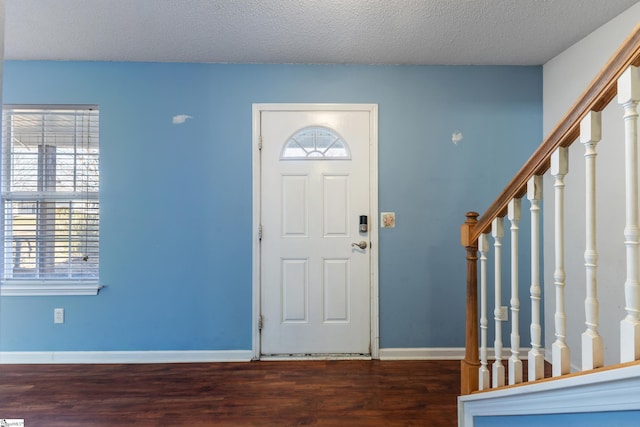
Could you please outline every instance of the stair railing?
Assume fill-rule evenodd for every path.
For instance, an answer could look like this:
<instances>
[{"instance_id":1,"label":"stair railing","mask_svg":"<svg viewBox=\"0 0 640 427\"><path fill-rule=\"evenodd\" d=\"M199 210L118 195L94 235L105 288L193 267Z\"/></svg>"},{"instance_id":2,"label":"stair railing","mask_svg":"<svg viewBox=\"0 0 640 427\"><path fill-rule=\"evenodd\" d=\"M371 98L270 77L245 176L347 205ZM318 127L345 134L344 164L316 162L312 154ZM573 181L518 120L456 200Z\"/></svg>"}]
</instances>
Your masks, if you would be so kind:
<instances>
[{"instance_id":1,"label":"stair railing","mask_svg":"<svg viewBox=\"0 0 640 427\"><path fill-rule=\"evenodd\" d=\"M530 329L532 346L528 354L528 381L535 381L544 377L544 359L542 351L540 264L540 205L542 197L542 176L548 171L554 180L554 247L555 253L554 280L556 309L554 319L556 341L552 345L552 376L561 376L570 373L570 352L566 342L566 315L564 307L564 178L568 172L567 147L579 139L585 150L585 249L584 253L586 284L585 317L586 330L582 335L582 371L603 367L604 361L603 340L598 331L597 266L598 257L595 237L596 197L596 148L601 136L601 111L616 97L624 109L625 139L625 186L626 224L623 237L626 249L626 275L624 304L627 314L621 321L621 363L640 360L640 228L638 186L638 104L640 100L640 35L639 24L547 137L482 216L475 212L469 212L461 229L461 244L466 250L467 278L465 358L461 361L461 391L463 395L482 390L520 383L523 377L519 346L518 253L518 237L522 198L526 196L531 214L531 274L530 303L532 308ZM502 285L501 268L502 258L501 249L506 217L508 221L511 244L511 353L506 362L508 374L506 379L501 330L506 314L500 298ZM487 314L487 256L490 250L493 241L495 298L494 305L495 339L494 344L495 360L491 366L487 359L487 332L489 325ZM478 259L480 259L480 301L478 301Z\"/></svg>"}]
</instances>

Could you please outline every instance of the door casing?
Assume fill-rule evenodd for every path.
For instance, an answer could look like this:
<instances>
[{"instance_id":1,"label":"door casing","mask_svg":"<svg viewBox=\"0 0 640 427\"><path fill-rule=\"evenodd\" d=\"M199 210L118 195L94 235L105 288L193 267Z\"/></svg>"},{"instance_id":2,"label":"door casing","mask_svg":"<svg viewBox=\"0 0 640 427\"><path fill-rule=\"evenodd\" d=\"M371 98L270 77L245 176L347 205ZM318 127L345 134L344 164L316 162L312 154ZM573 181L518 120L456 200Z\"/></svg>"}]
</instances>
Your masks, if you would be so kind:
<instances>
[{"instance_id":1,"label":"door casing","mask_svg":"<svg viewBox=\"0 0 640 427\"><path fill-rule=\"evenodd\" d=\"M253 206L252 251L252 360L260 360L261 346L259 325L261 313L261 254L260 235L261 213L261 154L260 150L261 116L262 111L368 111L370 115L370 155L369 159L370 205L370 232L369 236L371 244L370 251L371 266L370 279L370 332L371 358L379 359L379 277L378 273L379 265L378 237L378 104L316 104L268 103L266 104L253 104L252 109L252 181L253 193L252 202Z\"/></svg>"}]
</instances>

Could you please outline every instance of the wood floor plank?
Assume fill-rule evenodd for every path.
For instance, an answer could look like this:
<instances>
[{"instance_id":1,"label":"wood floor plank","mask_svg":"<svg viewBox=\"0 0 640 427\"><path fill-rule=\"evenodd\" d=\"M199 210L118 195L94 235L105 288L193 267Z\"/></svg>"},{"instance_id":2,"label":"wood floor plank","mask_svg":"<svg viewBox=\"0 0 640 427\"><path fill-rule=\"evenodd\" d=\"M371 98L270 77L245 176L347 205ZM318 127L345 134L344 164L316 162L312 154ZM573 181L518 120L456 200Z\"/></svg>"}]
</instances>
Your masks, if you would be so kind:
<instances>
[{"instance_id":1,"label":"wood floor plank","mask_svg":"<svg viewBox=\"0 0 640 427\"><path fill-rule=\"evenodd\" d=\"M247 363L98 365L0 365L0 418L23 418L27 427L124 426L337 426L456 426L460 378L458 361L264 361Z\"/></svg>"}]
</instances>

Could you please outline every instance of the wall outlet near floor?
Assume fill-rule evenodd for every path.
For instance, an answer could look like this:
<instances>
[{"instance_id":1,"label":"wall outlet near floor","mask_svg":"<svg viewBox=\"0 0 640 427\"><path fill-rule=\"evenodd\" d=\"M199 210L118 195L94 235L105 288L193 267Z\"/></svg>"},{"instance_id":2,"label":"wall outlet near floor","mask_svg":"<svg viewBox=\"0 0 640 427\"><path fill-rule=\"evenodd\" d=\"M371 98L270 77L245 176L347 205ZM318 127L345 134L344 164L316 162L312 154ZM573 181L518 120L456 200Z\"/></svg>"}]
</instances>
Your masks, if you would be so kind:
<instances>
[{"instance_id":1,"label":"wall outlet near floor","mask_svg":"<svg viewBox=\"0 0 640 427\"><path fill-rule=\"evenodd\" d=\"M65 323L64 322L64 308L55 308L54 311L54 323L59 324Z\"/></svg>"},{"instance_id":2,"label":"wall outlet near floor","mask_svg":"<svg viewBox=\"0 0 640 427\"><path fill-rule=\"evenodd\" d=\"M499 320L504 322L508 321L508 307L506 306L501 306L499 310Z\"/></svg>"}]
</instances>

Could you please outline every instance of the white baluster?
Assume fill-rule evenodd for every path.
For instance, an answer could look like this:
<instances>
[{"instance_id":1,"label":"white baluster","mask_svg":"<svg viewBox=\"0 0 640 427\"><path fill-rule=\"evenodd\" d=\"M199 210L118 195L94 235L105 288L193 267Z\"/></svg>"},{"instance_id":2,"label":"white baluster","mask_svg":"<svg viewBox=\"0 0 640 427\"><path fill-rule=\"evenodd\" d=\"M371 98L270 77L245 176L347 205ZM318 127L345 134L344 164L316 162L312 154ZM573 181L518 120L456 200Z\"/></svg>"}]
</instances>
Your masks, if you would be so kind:
<instances>
[{"instance_id":1,"label":"white baluster","mask_svg":"<svg viewBox=\"0 0 640 427\"><path fill-rule=\"evenodd\" d=\"M624 106L625 139L626 225L624 230L626 253L625 308L628 314L621 322L620 330L621 354L621 362L628 362L640 359L640 275L638 263L640 259L639 244L638 185L638 114L637 109L640 98L640 69L631 65L621 76L618 81L618 103Z\"/></svg>"},{"instance_id":2,"label":"white baluster","mask_svg":"<svg viewBox=\"0 0 640 427\"><path fill-rule=\"evenodd\" d=\"M519 313L520 305L518 293L519 292L518 273L518 241L519 223L521 216L521 199L512 199L508 205L508 218L511 224L511 295L510 302L512 318L511 321L511 333L510 337L511 345L511 355L508 362L509 370L509 385L522 383L522 362L519 357L520 338L519 333Z\"/></svg>"},{"instance_id":3,"label":"white baluster","mask_svg":"<svg viewBox=\"0 0 640 427\"><path fill-rule=\"evenodd\" d=\"M560 147L552 154L550 172L554 179L555 207L555 264L554 277L556 308L554 317L555 323L555 333L556 339L552 346L552 373L554 377L570 373L570 349L566 343L565 285L566 276L564 266L564 187L565 189L564 178L568 171L567 147Z\"/></svg>"},{"instance_id":4,"label":"white baluster","mask_svg":"<svg viewBox=\"0 0 640 427\"><path fill-rule=\"evenodd\" d=\"M478 249L480 253L480 321L481 343L480 350L481 366L479 370L479 390L484 390L490 388L490 373L487 364L487 335L488 323L486 310L487 304L486 298L487 288L486 280L487 272L487 255L489 248L488 238L486 234L480 234L478 241Z\"/></svg>"},{"instance_id":5,"label":"white baluster","mask_svg":"<svg viewBox=\"0 0 640 427\"><path fill-rule=\"evenodd\" d=\"M580 124L580 140L585 148L585 197L586 201L585 212L586 227L585 232L586 247L584 255L586 275L586 295L585 304L586 324L587 328L582 335L582 370L589 370L603 366L604 358L603 338L598 334L599 308L597 296L597 257L596 234L596 154L595 148L601 137L601 112L590 111L582 120Z\"/></svg>"},{"instance_id":6,"label":"white baluster","mask_svg":"<svg viewBox=\"0 0 640 427\"><path fill-rule=\"evenodd\" d=\"M502 239L504 232L504 220L501 216L493 220L492 225L492 235L494 239L494 280L495 306L494 310L495 330L495 338L494 342L495 358L492 369L493 370L492 387L497 388L505 385L505 369L502 363L502 331L501 302L501 255Z\"/></svg>"},{"instance_id":7,"label":"white baluster","mask_svg":"<svg viewBox=\"0 0 640 427\"><path fill-rule=\"evenodd\" d=\"M539 225L540 211L540 202L542 198L542 176L532 176L528 182L527 189L527 198L530 202L531 224L531 285L530 289L531 307L531 323L530 327L531 341L532 348L528 353L528 381L534 381L544 377L544 357L541 351L541 338L542 332L540 320L541 304L540 267L540 229Z\"/></svg>"}]
</instances>

